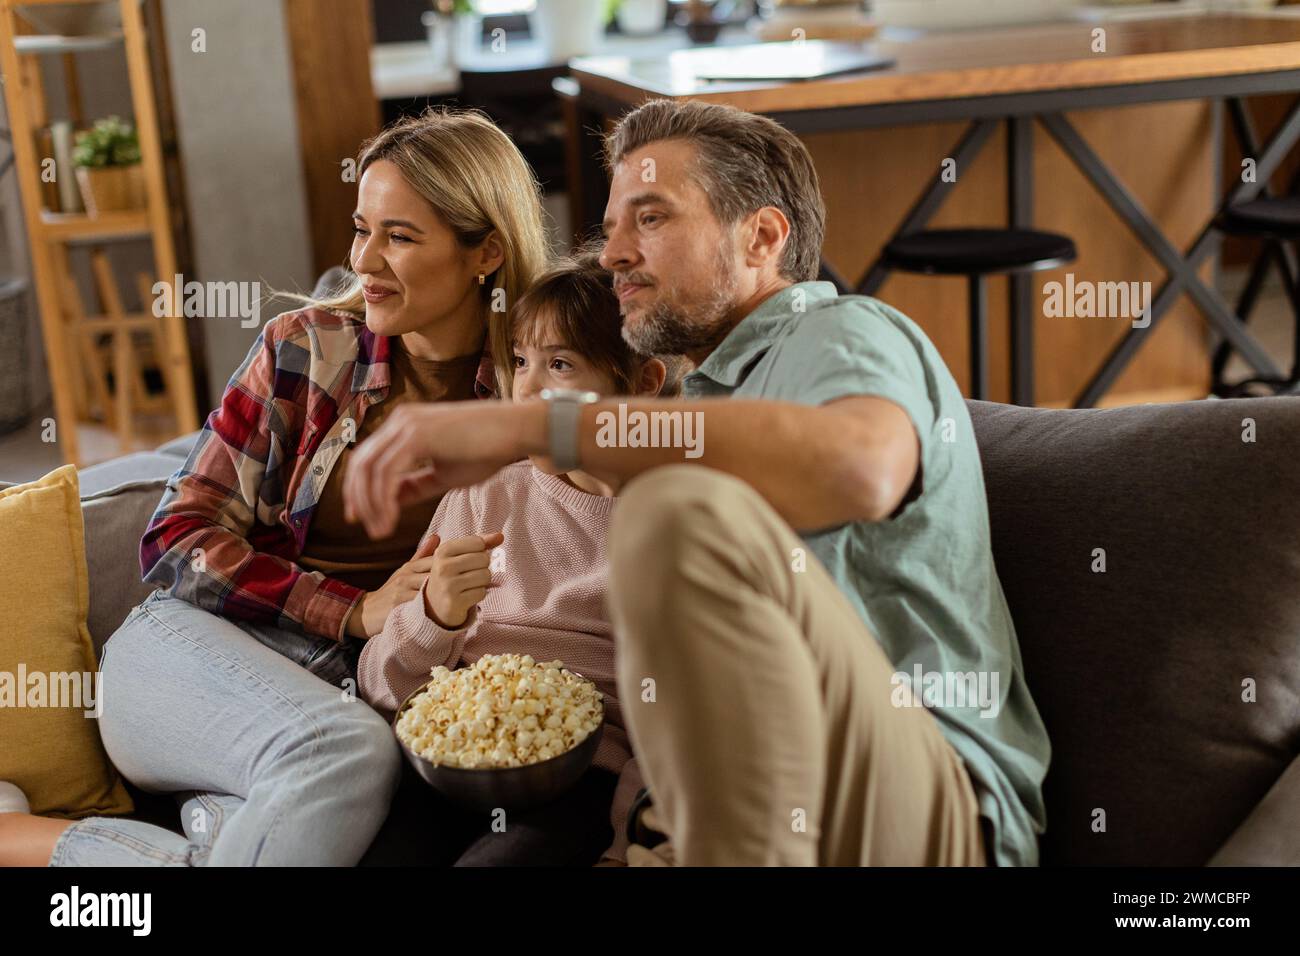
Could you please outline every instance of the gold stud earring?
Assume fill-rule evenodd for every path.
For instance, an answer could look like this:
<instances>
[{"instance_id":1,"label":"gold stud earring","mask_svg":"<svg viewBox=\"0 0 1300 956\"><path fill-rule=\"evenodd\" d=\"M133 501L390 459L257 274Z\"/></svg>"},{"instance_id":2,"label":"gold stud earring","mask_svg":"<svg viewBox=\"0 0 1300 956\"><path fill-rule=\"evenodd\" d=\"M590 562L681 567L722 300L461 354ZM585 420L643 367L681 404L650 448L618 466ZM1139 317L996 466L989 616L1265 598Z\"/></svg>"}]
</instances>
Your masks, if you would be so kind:
<instances>
[{"instance_id":1,"label":"gold stud earring","mask_svg":"<svg viewBox=\"0 0 1300 956\"><path fill-rule=\"evenodd\" d=\"M478 280L479 285L485 285L485 274L481 272L479 275Z\"/></svg>"}]
</instances>

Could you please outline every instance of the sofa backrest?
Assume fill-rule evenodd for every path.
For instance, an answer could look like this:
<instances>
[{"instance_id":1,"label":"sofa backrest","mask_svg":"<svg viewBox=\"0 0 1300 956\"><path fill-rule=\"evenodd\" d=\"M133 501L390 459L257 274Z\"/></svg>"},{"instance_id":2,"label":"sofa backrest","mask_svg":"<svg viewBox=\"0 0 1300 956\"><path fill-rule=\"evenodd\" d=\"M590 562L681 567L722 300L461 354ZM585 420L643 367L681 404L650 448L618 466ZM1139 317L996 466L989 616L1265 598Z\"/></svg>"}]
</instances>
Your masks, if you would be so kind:
<instances>
[{"instance_id":1,"label":"sofa backrest","mask_svg":"<svg viewBox=\"0 0 1300 956\"><path fill-rule=\"evenodd\" d=\"M1048 829L1042 840L1043 863L1203 865L1265 794L1300 748L1300 398L1269 398L1138 406L1104 410L1051 410L969 402L985 473L997 569L1015 621L1029 687L1049 732L1053 753L1045 786Z\"/></svg>"},{"instance_id":2,"label":"sofa backrest","mask_svg":"<svg viewBox=\"0 0 1300 956\"><path fill-rule=\"evenodd\" d=\"M87 623L97 653L117 629L131 609L145 598L157 586L142 581L139 557L140 539L163 494L164 482L157 480L138 480L84 496L81 500L86 542L90 601Z\"/></svg>"}]
</instances>

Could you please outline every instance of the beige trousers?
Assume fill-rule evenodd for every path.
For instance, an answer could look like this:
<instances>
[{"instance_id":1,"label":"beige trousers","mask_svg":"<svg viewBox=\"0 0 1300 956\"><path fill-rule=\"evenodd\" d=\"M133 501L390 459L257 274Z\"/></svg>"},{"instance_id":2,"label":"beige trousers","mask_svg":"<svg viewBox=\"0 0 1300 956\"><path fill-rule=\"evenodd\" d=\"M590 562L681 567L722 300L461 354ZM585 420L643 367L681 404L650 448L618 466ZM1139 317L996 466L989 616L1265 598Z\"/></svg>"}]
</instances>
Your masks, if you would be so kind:
<instances>
[{"instance_id":1,"label":"beige trousers","mask_svg":"<svg viewBox=\"0 0 1300 956\"><path fill-rule=\"evenodd\" d=\"M679 865L985 865L986 859L975 794L962 762L926 708L893 706L892 663L817 558L807 553L805 570L795 570L807 546L756 492L736 478L703 467L677 464L652 470L627 485L616 511L610 539L610 608L617 638L617 682L623 714L661 827L670 840L658 855Z\"/></svg>"}]
</instances>

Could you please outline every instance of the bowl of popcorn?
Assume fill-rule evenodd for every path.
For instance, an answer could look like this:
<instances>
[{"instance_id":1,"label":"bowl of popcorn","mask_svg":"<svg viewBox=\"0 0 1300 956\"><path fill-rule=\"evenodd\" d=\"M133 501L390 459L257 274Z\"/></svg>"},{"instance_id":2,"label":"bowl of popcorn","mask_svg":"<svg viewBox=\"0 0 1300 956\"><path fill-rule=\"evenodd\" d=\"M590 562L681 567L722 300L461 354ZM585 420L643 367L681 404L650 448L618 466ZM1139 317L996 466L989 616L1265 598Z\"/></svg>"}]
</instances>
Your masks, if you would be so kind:
<instances>
[{"instance_id":1,"label":"bowl of popcorn","mask_svg":"<svg viewBox=\"0 0 1300 956\"><path fill-rule=\"evenodd\" d=\"M430 681L410 695L395 714L393 724L397 739L409 762L427 783L456 803L474 810L525 809L551 801L573 786L591 765L602 734L604 715L603 697L593 682L566 668L561 661L537 662L529 654L485 655L469 666L453 670L440 666L432 669Z\"/></svg>"}]
</instances>

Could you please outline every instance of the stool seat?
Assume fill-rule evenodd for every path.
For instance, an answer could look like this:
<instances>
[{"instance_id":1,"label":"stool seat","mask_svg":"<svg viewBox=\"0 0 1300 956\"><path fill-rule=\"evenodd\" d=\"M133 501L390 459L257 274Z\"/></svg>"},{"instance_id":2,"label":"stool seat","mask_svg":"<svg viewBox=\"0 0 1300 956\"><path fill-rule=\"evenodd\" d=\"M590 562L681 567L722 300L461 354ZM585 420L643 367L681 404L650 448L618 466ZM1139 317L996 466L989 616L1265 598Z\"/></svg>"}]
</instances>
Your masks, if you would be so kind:
<instances>
[{"instance_id":1,"label":"stool seat","mask_svg":"<svg viewBox=\"0 0 1300 956\"><path fill-rule=\"evenodd\" d=\"M881 264L888 269L927 274L963 275L967 277L970 332L970 375L969 398L986 399L988 379L986 276L1001 273L1022 273L1051 268L1073 261L1078 255L1072 240L1062 235L1025 229L997 228L960 228L922 231L897 237L887 244L881 256ZM1012 396L1023 394L1022 384L1032 382L1032 321L1017 311L1011 328Z\"/></svg>"},{"instance_id":2,"label":"stool seat","mask_svg":"<svg viewBox=\"0 0 1300 956\"><path fill-rule=\"evenodd\" d=\"M1287 196L1283 197L1267 197L1230 206L1220 217L1217 224L1222 231L1237 235L1264 236L1287 240L1300 238L1300 197Z\"/></svg>"},{"instance_id":3,"label":"stool seat","mask_svg":"<svg viewBox=\"0 0 1300 956\"><path fill-rule=\"evenodd\" d=\"M1067 237L1051 233L1019 229L968 228L958 229L928 230L896 238L885 247L884 260L888 268L920 273L968 275L1031 271L1053 267L1073 260L1077 255L1074 243Z\"/></svg>"}]
</instances>

